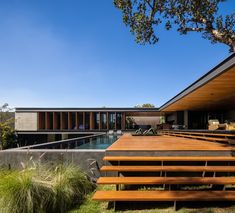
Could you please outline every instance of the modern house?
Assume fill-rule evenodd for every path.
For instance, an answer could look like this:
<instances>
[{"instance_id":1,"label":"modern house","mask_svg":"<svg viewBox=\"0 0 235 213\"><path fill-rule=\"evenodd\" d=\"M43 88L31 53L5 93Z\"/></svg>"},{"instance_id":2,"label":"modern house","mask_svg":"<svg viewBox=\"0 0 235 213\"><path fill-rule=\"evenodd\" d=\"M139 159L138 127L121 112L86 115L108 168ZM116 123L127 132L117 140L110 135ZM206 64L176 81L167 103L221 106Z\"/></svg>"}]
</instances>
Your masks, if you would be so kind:
<instances>
[{"instance_id":1,"label":"modern house","mask_svg":"<svg viewBox=\"0 0 235 213\"><path fill-rule=\"evenodd\" d=\"M189 129L207 129L208 124L208 120L213 119L218 119L220 123L235 121L235 54L233 54L223 61L188 87L160 107L159 111L166 113L166 121L169 122L174 121L175 124L179 124L184 125Z\"/></svg>"},{"instance_id":2,"label":"modern house","mask_svg":"<svg viewBox=\"0 0 235 213\"><path fill-rule=\"evenodd\" d=\"M20 138L26 139L29 141L41 138L40 141L49 141L65 139L77 134L90 134L96 132L105 132L109 130L131 130L139 128L147 129L160 123L160 115L162 115L158 108L16 108L16 112L15 116L16 120L15 127Z\"/></svg>"},{"instance_id":3,"label":"modern house","mask_svg":"<svg viewBox=\"0 0 235 213\"><path fill-rule=\"evenodd\" d=\"M165 122L170 124L181 125L188 129L207 129L209 119L217 119L220 123L231 122L235 122L235 54L233 54L174 97L159 108L16 108L15 116L16 120L15 127L19 135L34 135L43 134L47 135L51 134L68 133L87 133L111 130L125 130L136 129L140 127L147 128L151 126L156 127L160 122L160 116L165 116ZM51 140L55 140L54 136Z\"/></svg>"}]
</instances>

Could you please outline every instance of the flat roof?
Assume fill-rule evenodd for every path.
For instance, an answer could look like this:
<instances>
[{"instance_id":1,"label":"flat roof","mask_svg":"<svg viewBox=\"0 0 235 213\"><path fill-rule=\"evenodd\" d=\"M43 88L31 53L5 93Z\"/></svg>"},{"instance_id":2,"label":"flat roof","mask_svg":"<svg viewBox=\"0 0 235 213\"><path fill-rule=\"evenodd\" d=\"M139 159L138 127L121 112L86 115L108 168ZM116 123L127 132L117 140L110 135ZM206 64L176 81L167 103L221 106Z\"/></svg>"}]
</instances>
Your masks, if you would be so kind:
<instances>
[{"instance_id":1,"label":"flat roof","mask_svg":"<svg viewBox=\"0 0 235 213\"><path fill-rule=\"evenodd\" d=\"M66 111L75 112L80 112L78 111L85 112L159 112L159 108L137 108L133 107L125 108L108 108L104 107L98 108L62 108L56 108L44 107L40 108L28 107L30 108L24 107L18 107L14 109L17 112L45 112L43 111L50 112L57 112L55 111L62 112L68 112Z\"/></svg>"}]
</instances>

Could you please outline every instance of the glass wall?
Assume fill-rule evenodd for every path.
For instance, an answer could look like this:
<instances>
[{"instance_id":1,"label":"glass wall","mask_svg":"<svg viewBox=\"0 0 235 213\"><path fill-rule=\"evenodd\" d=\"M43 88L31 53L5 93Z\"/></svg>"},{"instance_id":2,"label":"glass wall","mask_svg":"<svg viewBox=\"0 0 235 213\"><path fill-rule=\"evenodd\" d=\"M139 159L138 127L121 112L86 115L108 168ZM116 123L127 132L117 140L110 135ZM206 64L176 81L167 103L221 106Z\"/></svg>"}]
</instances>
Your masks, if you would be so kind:
<instances>
[{"instance_id":1,"label":"glass wall","mask_svg":"<svg viewBox=\"0 0 235 213\"><path fill-rule=\"evenodd\" d=\"M86 130L90 129L90 112L85 112L85 128Z\"/></svg>"},{"instance_id":2,"label":"glass wall","mask_svg":"<svg viewBox=\"0 0 235 213\"><path fill-rule=\"evenodd\" d=\"M118 129L122 129L122 113L117 113L116 116L116 128Z\"/></svg>"},{"instance_id":3,"label":"glass wall","mask_svg":"<svg viewBox=\"0 0 235 213\"><path fill-rule=\"evenodd\" d=\"M61 119L60 112L55 112L54 115L54 128L58 130L60 129L61 125Z\"/></svg>"},{"instance_id":4,"label":"glass wall","mask_svg":"<svg viewBox=\"0 0 235 213\"><path fill-rule=\"evenodd\" d=\"M100 117L100 113L94 113L94 129L99 129Z\"/></svg>"},{"instance_id":5,"label":"glass wall","mask_svg":"<svg viewBox=\"0 0 235 213\"><path fill-rule=\"evenodd\" d=\"M62 112L62 129L68 129L68 112Z\"/></svg>"},{"instance_id":6,"label":"glass wall","mask_svg":"<svg viewBox=\"0 0 235 213\"><path fill-rule=\"evenodd\" d=\"M107 113L101 113L101 129L107 129Z\"/></svg>"},{"instance_id":7,"label":"glass wall","mask_svg":"<svg viewBox=\"0 0 235 213\"><path fill-rule=\"evenodd\" d=\"M52 130L53 128L53 112L47 112L47 122L46 120L47 124L46 122L46 128Z\"/></svg>"},{"instance_id":8,"label":"glass wall","mask_svg":"<svg viewBox=\"0 0 235 213\"><path fill-rule=\"evenodd\" d=\"M84 130L84 126L83 117L83 112L78 112L78 129L80 130Z\"/></svg>"},{"instance_id":9,"label":"glass wall","mask_svg":"<svg viewBox=\"0 0 235 213\"><path fill-rule=\"evenodd\" d=\"M109 113L109 129L115 129L115 124L116 118L115 113Z\"/></svg>"},{"instance_id":10,"label":"glass wall","mask_svg":"<svg viewBox=\"0 0 235 213\"><path fill-rule=\"evenodd\" d=\"M69 128L72 129L77 129L76 122L76 113L74 112L70 112L69 115L69 121L70 123Z\"/></svg>"}]
</instances>

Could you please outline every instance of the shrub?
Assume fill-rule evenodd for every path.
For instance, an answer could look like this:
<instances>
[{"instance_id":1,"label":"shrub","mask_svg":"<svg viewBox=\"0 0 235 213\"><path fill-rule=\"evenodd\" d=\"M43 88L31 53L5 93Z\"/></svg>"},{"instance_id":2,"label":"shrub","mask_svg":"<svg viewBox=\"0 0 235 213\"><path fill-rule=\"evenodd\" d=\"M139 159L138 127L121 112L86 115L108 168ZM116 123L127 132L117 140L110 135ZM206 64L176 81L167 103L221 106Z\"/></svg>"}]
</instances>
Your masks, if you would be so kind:
<instances>
[{"instance_id":1,"label":"shrub","mask_svg":"<svg viewBox=\"0 0 235 213\"><path fill-rule=\"evenodd\" d=\"M83 200L86 194L90 192L93 188L93 185L87 179L85 174L77 167L70 165L65 166L61 165L55 168L40 167L34 168L29 168L19 171L5 171L0 174L0 209L5 213L35 213L58 212L62 213L67 211L74 206L80 204Z\"/></svg>"}]
</instances>

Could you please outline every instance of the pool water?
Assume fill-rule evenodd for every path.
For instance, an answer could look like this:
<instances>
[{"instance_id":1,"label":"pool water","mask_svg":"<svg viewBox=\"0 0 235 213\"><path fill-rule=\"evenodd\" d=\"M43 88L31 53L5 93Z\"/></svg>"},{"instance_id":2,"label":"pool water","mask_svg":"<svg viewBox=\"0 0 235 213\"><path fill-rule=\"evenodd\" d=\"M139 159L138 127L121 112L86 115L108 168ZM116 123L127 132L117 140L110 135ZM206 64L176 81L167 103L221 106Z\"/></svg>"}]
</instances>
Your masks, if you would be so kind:
<instances>
[{"instance_id":1,"label":"pool water","mask_svg":"<svg viewBox=\"0 0 235 213\"><path fill-rule=\"evenodd\" d=\"M74 148L81 149L105 149L107 148L116 141L119 137L116 135L101 135L103 136L98 136L93 138L85 139L83 140L83 144L79 145L76 147Z\"/></svg>"},{"instance_id":2,"label":"pool water","mask_svg":"<svg viewBox=\"0 0 235 213\"><path fill-rule=\"evenodd\" d=\"M79 138L69 139L68 140L51 142L43 144L39 144L27 147L22 147L24 148L37 149L105 149L107 148L117 140L122 135L111 135L103 134L105 135L91 136Z\"/></svg>"}]
</instances>

